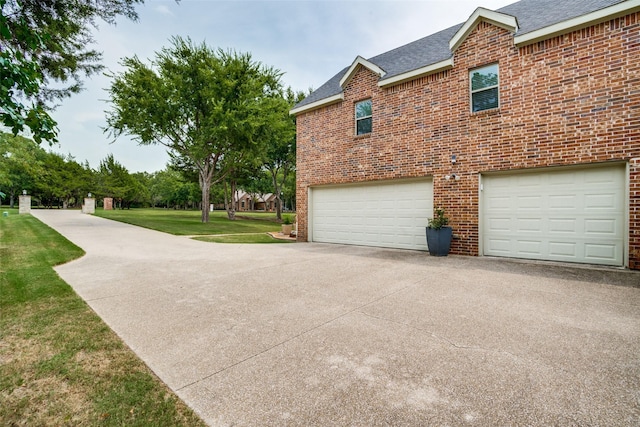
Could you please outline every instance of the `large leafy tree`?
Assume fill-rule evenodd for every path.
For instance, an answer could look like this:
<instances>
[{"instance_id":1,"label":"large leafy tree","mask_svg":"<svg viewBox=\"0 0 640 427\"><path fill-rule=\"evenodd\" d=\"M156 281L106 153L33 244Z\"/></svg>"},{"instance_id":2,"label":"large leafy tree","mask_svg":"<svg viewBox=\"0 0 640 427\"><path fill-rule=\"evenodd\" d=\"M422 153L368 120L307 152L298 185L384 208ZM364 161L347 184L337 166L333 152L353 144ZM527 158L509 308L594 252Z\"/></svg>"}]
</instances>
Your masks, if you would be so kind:
<instances>
[{"instance_id":1,"label":"large leafy tree","mask_svg":"<svg viewBox=\"0 0 640 427\"><path fill-rule=\"evenodd\" d=\"M47 139L50 143L57 142L56 122L47 114L54 103L81 90L83 77L102 71L101 53L88 47L93 43L92 32L99 20L114 24L117 15L136 20L135 4L144 0L0 0L0 124L10 128L15 136L28 127L37 143Z\"/></svg>"},{"instance_id":2,"label":"large leafy tree","mask_svg":"<svg viewBox=\"0 0 640 427\"><path fill-rule=\"evenodd\" d=\"M149 66L136 57L126 58L122 61L125 71L116 75L109 90L112 108L107 114L107 130L115 137L124 134L132 135L141 145L158 144L166 146L171 154L185 167L197 170L201 192L202 222L208 222L211 184L221 181L245 157L257 151L262 142L261 133L273 118L273 106L281 96L280 72L253 60L250 55L220 50L213 50L204 44L195 44L189 39L176 37L171 40L171 46L160 51Z\"/></svg>"}]
</instances>

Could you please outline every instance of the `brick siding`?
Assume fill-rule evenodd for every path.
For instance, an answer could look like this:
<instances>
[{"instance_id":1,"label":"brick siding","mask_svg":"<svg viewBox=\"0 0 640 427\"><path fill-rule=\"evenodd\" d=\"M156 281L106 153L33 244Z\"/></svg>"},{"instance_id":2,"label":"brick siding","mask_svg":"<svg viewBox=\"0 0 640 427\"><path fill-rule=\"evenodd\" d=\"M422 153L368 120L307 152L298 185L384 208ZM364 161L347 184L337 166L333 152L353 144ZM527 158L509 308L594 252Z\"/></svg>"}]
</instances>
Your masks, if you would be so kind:
<instances>
[{"instance_id":1,"label":"brick siding","mask_svg":"<svg viewBox=\"0 0 640 427\"><path fill-rule=\"evenodd\" d=\"M298 240L307 241L307 195L309 186L402 178L433 176L434 206L445 207L457 237L452 244L452 254L478 255L479 174L487 172L620 161L628 162L630 171L629 216L629 266L640 270L640 32L639 13L619 18L520 48L514 46L512 33L482 21L455 52L452 69L387 88L377 87L378 76L361 66L344 89L344 101L297 115L297 174ZM499 63L500 109L474 113L470 112L469 69L493 63ZM370 97L373 101L373 132L355 137L354 103ZM460 181L445 181L443 177L451 172L461 176ZM455 153L458 162L452 166L450 159Z\"/></svg>"}]
</instances>

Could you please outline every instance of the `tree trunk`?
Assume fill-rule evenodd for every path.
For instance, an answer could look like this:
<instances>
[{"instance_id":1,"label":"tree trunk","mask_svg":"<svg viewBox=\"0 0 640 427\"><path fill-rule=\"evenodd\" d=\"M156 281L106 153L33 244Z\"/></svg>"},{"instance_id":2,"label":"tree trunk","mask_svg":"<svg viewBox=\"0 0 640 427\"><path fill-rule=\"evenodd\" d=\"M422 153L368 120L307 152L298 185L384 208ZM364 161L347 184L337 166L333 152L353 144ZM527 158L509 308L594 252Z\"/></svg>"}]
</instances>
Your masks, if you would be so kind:
<instances>
[{"instance_id":1,"label":"tree trunk","mask_svg":"<svg viewBox=\"0 0 640 427\"><path fill-rule=\"evenodd\" d=\"M224 207L225 211L228 211L229 207L229 202L227 188L227 183L225 179L223 183L224 202Z\"/></svg>"},{"instance_id":2,"label":"tree trunk","mask_svg":"<svg viewBox=\"0 0 640 427\"><path fill-rule=\"evenodd\" d=\"M210 179L206 179L206 177L201 177L202 202L201 211L202 212L201 219L202 223L209 223L209 214L210 194L210 190L211 184Z\"/></svg>"},{"instance_id":3,"label":"tree trunk","mask_svg":"<svg viewBox=\"0 0 640 427\"><path fill-rule=\"evenodd\" d=\"M230 220L235 220L236 208L236 204L239 202L235 200L235 198L237 187L236 181L232 179L230 182L231 196L231 203L229 204L229 208L227 211L229 221Z\"/></svg>"},{"instance_id":4,"label":"tree trunk","mask_svg":"<svg viewBox=\"0 0 640 427\"><path fill-rule=\"evenodd\" d=\"M281 222L282 219L282 213L281 204L279 203L280 199L280 187L277 179L277 175L279 168L275 169L270 169L269 171L271 175L274 192L276 199L275 203L276 207L276 219Z\"/></svg>"},{"instance_id":5,"label":"tree trunk","mask_svg":"<svg viewBox=\"0 0 640 427\"><path fill-rule=\"evenodd\" d=\"M282 203L280 198L279 195L276 194L275 204L276 206L276 218L279 220L283 219L282 218Z\"/></svg>"}]
</instances>

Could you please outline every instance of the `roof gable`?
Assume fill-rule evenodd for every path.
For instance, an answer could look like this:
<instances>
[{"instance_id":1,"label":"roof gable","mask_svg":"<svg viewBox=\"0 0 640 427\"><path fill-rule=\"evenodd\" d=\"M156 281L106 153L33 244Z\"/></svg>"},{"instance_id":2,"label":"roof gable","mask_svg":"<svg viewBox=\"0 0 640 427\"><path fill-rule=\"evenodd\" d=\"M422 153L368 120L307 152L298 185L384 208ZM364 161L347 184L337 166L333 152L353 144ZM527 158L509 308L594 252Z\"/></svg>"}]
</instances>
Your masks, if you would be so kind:
<instances>
[{"instance_id":1,"label":"roof gable","mask_svg":"<svg viewBox=\"0 0 640 427\"><path fill-rule=\"evenodd\" d=\"M517 19L513 16L479 7L474 12L470 17L456 33L449 42L449 45L451 52L455 52L458 48L476 27L479 22L486 22L504 29L513 33L518 32L518 24Z\"/></svg>"},{"instance_id":2,"label":"roof gable","mask_svg":"<svg viewBox=\"0 0 640 427\"><path fill-rule=\"evenodd\" d=\"M368 69L382 78L386 74L384 70L375 64L358 55L344 75L340 80L339 85L344 89L356 72L356 71L360 65Z\"/></svg>"}]
</instances>

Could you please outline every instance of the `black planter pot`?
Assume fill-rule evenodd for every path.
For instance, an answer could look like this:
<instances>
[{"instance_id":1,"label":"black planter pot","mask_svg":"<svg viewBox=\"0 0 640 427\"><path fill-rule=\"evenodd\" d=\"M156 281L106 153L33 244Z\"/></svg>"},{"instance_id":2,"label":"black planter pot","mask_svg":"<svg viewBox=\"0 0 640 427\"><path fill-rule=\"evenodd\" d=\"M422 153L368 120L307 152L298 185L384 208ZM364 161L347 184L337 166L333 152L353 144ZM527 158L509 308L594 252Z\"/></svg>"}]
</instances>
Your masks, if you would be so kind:
<instances>
[{"instance_id":1,"label":"black planter pot","mask_svg":"<svg viewBox=\"0 0 640 427\"><path fill-rule=\"evenodd\" d=\"M439 229L433 229L427 227L426 230L427 245L431 256L447 256L449 252L452 238L452 227L443 227Z\"/></svg>"}]
</instances>

